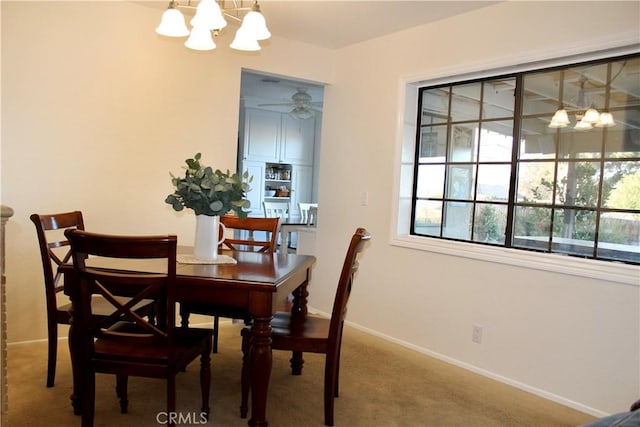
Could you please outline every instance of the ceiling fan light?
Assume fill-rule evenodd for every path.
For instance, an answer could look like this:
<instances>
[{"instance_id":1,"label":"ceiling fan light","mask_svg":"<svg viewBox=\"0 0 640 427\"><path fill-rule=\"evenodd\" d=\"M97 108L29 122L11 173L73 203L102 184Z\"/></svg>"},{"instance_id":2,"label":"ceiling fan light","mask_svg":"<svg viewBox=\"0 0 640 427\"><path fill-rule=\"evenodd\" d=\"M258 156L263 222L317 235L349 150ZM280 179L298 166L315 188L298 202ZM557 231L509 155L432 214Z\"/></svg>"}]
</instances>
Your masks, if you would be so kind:
<instances>
[{"instance_id":1,"label":"ceiling fan light","mask_svg":"<svg viewBox=\"0 0 640 427\"><path fill-rule=\"evenodd\" d=\"M215 0L201 0L196 8L196 12L193 18L190 22L193 27L199 26L204 27L210 30L219 30L227 26L227 23L218 4Z\"/></svg>"},{"instance_id":2,"label":"ceiling fan light","mask_svg":"<svg viewBox=\"0 0 640 427\"><path fill-rule=\"evenodd\" d=\"M548 127L553 128L562 128L567 126L570 122L567 112L564 108L560 108L562 109L557 110L554 115Z\"/></svg>"},{"instance_id":3,"label":"ceiling fan light","mask_svg":"<svg viewBox=\"0 0 640 427\"><path fill-rule=\"evenodd\" d=\"M261 48L259 44L255 38L243 31L243 27L241 26L236 33L235 37L233 41L229 46L233 49L245 51L259 51Z\"/></svg>"},{"instance_id":4,"label":"ceiling fan light","mask_svg":"<svg viewBox=\"0 0 640 427\"><path fill-rule=\"evenodd\" d=\"M292 111L291 109L290 115L294 117L294 118L303 119L308 119L313 117L315 113L311 110L307 108L303 107L295 107Z\"/></svg>"},{"instance_id":5,"label":"ceiling fan light","mask_svg":"<svg viewBox=\"0 0 640 427\"><path fill-rule=\"evenodd\" d=\"M615 126L615 122L611 113L607 112L604 112L600 114L598 122L594 123L596 127L608 127Z\"/></svg>"},{"instance_id":6,"label":"ceiling fan light","mask_svg":"<svg viewBox=\"0 0 640 427\"><path fill-rule=\"evenodd\" d=\"M212 50L216 48L216 44L213 40L212 35L210 30L204 27L194 27L191 32L190 36L185 43L185 46L190 49L203 51L206 50Z\"/></svg>"},{"instance_id":7,"label":"ceiling fan light","mask_svg":"<svg viewBox=\"0 0 640 427\"><path fill-rule=\"evenodd\" d=\"M266 21L263 15L261 14L259 6L256 1L251 11L249 12L245 16L242 21L241 28L243 29L254 38L257 40L265 40L271 37L271 34L266 25Z\"/></svg>"},{"instance_id":8,"label":"ceiling fan light","mask_svg":"<svg viewBox=\"0 0 640 427\"><path fill-rule=\"evenodd\" d=\"M181 12L170 5L170 6L163 14L159 25L156 29L156 33L169 37L184 37L189 35L189 31L185 23L185 18Z\"/></svg>"},{"instance_id":9,"label":"ceiling fan light","mask_svg":"<svg viewBox=\"0 0 640 427\"><path fill-rule=\"evenodd\" d=\"M600 114L595 108L589 108L585 113L583 119L585 121L592 124L598 122Z\"/></svg>"}]
</instances>

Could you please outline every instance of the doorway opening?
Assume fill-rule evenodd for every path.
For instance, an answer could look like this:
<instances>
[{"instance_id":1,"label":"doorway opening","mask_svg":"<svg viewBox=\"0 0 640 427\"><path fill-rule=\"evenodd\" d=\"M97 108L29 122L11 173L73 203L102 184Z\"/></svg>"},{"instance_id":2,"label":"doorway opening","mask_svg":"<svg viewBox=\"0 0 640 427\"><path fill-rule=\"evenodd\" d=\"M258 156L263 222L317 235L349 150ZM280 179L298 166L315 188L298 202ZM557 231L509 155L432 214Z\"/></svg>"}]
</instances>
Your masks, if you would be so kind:
<instances>
[{"instance_id":1,"label":"doorway opening","mask_svg":"<svg viewBox=\"0 0 640 427\"><path fill-rule=\"evenodd\" d=\"M278 202L288 205L288 218L290 222L301 221L303 217L299 204L317 203L318 198L319 156L324 88L322 84L255 71L243 70L241 80L238 150L238 171L247 171L253 178L251 189L247 196L251 204L249 216L265 217L264 202ZM295 235L291 241L295 246Z\"/></svg>"}]
</instances>

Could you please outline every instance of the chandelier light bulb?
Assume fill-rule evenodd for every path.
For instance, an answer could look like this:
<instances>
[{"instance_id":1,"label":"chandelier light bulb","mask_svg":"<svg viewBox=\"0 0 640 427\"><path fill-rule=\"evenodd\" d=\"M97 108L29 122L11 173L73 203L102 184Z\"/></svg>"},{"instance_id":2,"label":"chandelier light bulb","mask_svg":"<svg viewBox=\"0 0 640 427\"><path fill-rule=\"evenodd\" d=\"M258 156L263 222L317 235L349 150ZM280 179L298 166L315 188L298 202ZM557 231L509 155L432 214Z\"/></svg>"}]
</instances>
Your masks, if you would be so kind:
<instances>
[{"instance_id":1,"label":"chandelier light bulb","mask_svg":"<svg viewBox=\"0 0 640 427\"><path fill-rule=\"evenodd\" d=\"M554 115L548 127L553 128L562 128L568 126L570 122L567 112L564 108L560 108L562 109L557 110Z\"/></svg>"},{"instance_id":2,"label":"chandelier light bulb","mask_svg":"<svg viewBox=\"0 0 640 427\"><path fill-rule=\"evenodd\" d=\"M588 130L592 129L592 124L584 120L584 118L579 121L578 121L574 127L574 129L582 131L583 130Z\"/></svg>"},{"instance_id":3,"label":"chandelier light bulb","mask_svg":"<svg viewBox=\"0 0 640 427\"><path fill-rule=\"evenodd\" d=\"M583 120L587 122L592 124L598 122L600 114L596 109L592 107L587 110L584 115Z\"/></svg>"},{"instance_id":4,"label":"chandelier light bulb","mask_svg":"<svg viewBox=\"0 0 640 427\"><path fill-rule=\"evenodd\" d=\"M218 4L215 0L201 0L197 6L195 15L191 21L191 25L194 27L204 27L210 30L219 30L227 26L227 23Z\"/></svg>"},{"instance_id":5,"label":"chandelier light bulb","mask_svg":"<svg viewBox=\"0 0 640 427\"><path fill-rule=\"evenodd\" d=\"M216 44L213 40L211 31L205 27L194 27L191 32L191 34L187 41L185 42L185 46L190 49L203 51L206 50L212 50L216 48Z\"/></svg>"},{"instance_id":6,"label":"chandelier light bulb","mask_svg":"<svg viewBox=\"0 0 640 427\"><path fill-rule=\"evenodd\" d=\"M596 127L608 127L615 126L615 123L612 114L608 112L604 112L600 114L598 122L594 123Z\"/></svg>"},{"instance_id":7,"label":"chandelier light bulb","mask_svg":"<svg viewBox=\"0 0 640 427\"><path fill-rule=\"evenodd\" d=\"M185 23L185 18L181 12L170 5L170 7L163 13L161 22L156 29L156 33L169 37L184 37L189 35L189 31Z\"/></svg>"},{"instance_id":8,"label":"chandelier light bulb","mask_svg":"<svg viewBox=\"0 0 640 427\"><path fill-rule=\"evenodd\" d=\"M241 26L236 33L235 37L233 41L229 46L233 49L245 51L259 51L261 48L257 40L244 30L242 26Z\"/></svg>"},{"instance_id":9,"label":"chandelier light bulb","mask_svg":"<svg viewBox=\"0 0 640 427\"><path fill-rule=\"evenodd\" d=\"M265 40L271 37L271 34L267 28L265 18L259 11L253 10L246 15L242 21L241 28L245 31L253 38L257 40Z\"/></svg>"}]
</instances>

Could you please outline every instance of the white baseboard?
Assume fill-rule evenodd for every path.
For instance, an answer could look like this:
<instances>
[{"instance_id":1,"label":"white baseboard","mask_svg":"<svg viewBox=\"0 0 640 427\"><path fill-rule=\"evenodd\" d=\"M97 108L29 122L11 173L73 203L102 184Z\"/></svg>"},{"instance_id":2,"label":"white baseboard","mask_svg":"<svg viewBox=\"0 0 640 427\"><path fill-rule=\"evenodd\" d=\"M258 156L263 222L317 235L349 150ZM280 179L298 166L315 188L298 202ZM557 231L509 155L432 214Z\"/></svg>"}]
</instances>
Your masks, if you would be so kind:
<instances>
[{"instance_id":1,"label":"white baseboard","mask_svg":"<svg viewBox=\"0 0 640 427\"><path fill-rule=\"evenodd\" d=\"M358 330L394 343L442 361L489 378L508 385L522 390L543 398L593 416L598 418L608 416L610 414L563 397L529 385L503 376L467 363L410 343L379 332L349 321L344 321L350 326Z\"/></svg>"}]
</instances>

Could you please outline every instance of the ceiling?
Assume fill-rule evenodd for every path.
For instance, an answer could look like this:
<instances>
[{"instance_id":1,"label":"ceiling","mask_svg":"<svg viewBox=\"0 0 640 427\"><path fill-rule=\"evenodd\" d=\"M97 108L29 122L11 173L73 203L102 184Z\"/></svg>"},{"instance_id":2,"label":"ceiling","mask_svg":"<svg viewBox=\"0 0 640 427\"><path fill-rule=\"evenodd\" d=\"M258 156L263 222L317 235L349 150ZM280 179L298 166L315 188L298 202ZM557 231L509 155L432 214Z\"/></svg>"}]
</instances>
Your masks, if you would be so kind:
<instances>
[{"instance_id":1,"label":"ceiling","mask_svg":"<svg viewBox=\"0 0 640 427\"><path fill-rule=\"evenodd\" d=\"M467 12L496 3L496 1L408 1L399 0L375 1L353 0L349 1L333 0L316 1L312 0L259 0L260 7L272 35L299 41L330 49L337 49L413 27ZM306 82L294 81L281 76L276 79L266 79L262 76L244 73L242 83L242 97L246 106L255 106L262 103L283 103L291 100L291 96L300 88L307 90L313 101L322 101L323 87ZM154 0L150 2L140 2L162 10L168 6L169 0ZM283 111L291 111L287 106L268 108ZM188 5L190 0L177 0L178 4ZM230 22L230 30L234 32L237 25ZM244 5L252 5L254 0L245 0ZM196 5L199 0L191 0L191 5ZM224 0L229 6L233 0ZM183 10L185 16L189 16L189 12ZM277 43L272 39L268 43Z\"/></svg>"},{"instance_id":2,"label":"ceiling","mask_svg":"<svg viewBox=\"0 0 640 427\"><path fill-rule=\"evenodd\" d=\"M260 0L261 11L266 19L270 30L274 35L332 49L336 49L416 26L446 18L497 3L496 1L380 1L346 1L328 0L322 1L304 0L300 1Z\"/></svg>"}]
</instances>

